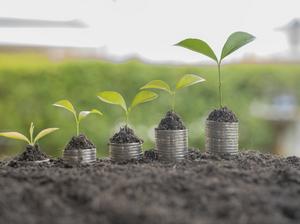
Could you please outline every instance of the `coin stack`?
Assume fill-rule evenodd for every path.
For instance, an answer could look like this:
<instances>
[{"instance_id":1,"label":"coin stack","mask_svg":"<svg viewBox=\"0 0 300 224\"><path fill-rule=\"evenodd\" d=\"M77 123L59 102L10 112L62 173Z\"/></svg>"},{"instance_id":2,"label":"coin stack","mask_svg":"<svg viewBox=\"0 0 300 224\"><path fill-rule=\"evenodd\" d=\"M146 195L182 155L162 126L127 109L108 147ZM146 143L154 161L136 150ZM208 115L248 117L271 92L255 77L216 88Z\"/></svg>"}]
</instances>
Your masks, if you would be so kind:
<instances>
[{"instance_id":1,"label":"coin stack","mask_svg":"<svg viewBox=\"0 0 300 224\"><path fill-rule=\"evenodd\" d=\"M206 139L205 144L206 150L212 153L219 154L229 154L233 155L238 153L238 137L239 139L238 130L238 126L239 126L238 122L219 122L206 120Z\"/></svg>"},{"instance_id":2,"label":"coin stack","mask_svg":"<svg viewBox=\"0 0 300 224\"><path fill-rule=\"evenodd\" d=\"M112 162L113 161L118 162L122 162L127 161L133 159L140 159L142 156L142 143L138 143L140 142L136 143L109 143L109 149Z\"/></svg>"},{"instance_id":3,"label":"coin stack","mask_svg":"<svg viewBox=\"0 0 300 224\"><path fill-rule=\"evenodd\" d=\"M93 148L89 149L78 149L64 150L63 156L63 160L68 163L72 164L85 163L85 164L95 162L96 160L96 148Z\"/></svg>"},{"instance_id":4,"label":"coin stack","mask_svg":"<svg viewBox=\"0 0 300 224\"><path fill-rule=\"evenodd\" d=\"M187 129L181 130L163 130L155 129L155 150L157 151L159 160L170 162L179 161L184 159L187 153L188 149L188 131Z\"/></svg>"}]
</instances>

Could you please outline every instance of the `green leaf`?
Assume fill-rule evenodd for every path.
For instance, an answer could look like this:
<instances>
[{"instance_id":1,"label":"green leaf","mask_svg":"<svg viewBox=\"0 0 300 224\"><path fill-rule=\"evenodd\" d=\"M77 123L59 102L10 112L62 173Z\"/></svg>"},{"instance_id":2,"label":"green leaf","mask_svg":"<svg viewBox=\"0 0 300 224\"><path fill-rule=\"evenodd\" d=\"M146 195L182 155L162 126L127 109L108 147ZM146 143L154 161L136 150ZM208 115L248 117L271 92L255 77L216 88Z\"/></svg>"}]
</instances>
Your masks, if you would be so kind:
<instances>
[{"instance_id":1,"label":"green leaf","mask_svg":"<svg viewBox=\"0 0 300 224\"><path fill-rule=\"evenodd\" d=\"M205 41L198 39L186 39L174 45L176 46L180 46L196 52L204 55L212 59L217 62L218 62L218 60L214 52L211 48Z\"/></svg>"},{"instance_id":2,"label":"green leaf","mask_svg":"<svg viewBox=\"0 0 300 224\"><path fill-rule=\"evenodd\" d=\"M126 103L124 99L120 93L113 91L104 91L99 93L98 93L97 97L102 101L107 103L121 106L127 113L127 108Z\"/></svg>"},{"instance_id":3,"label":"green leaf","mask_svg":"<svg viewBox=\"0 0 300 224\"><path fill-rule=\"evenodd\" d=\"M132 102L130 109L131 109L140 104L148 102L153 100L157 98L158 96L158 94L154 93L155 92L144 90L146 91L141 91L137 94Z\"/></svg>"},{"instance_id":4,"label":"green leaf","mask_svg":"<svg viewBox=\"0 0 300 224\"><path fill-rule=\"evenodd\" d=\"M139 89L156 89L163 90L171 94L172 92L168 84L165 82L161 80L153 80L149 82Z\"/></svg>"},{"instance_id":5,"label":"green leaf","mask_svg":"<svg viewBox=\"0 0 300 224\"><path fill-rule=\"evenodd\" d=\"M98 110L94 109L90 111L81 111L79 114L79 121L80 121L90 114L97 114L101 116L104 114Z\"/></svg>"},{"instance_id":6,"label":"green leaf","mask_svg":"<svg viewBox=\"0 0 300 224\"><path fill-rule=\"evenodd\" d=\"M28 138L22 134L17 132L2 132L1 134L0 132L0 136L13 139L24 141L30 144L30 142Z\"/></svg>"},{"instance_id":7,"label":"green leaf","mask_svg":"<svg viewBox=\"0 0 300 224\"><path fill-rule=\"evenodd\" d=\"M53 104L54 106L63 108L71 112L75 115L76 118L76 115L77 117L76 112L71 102L67 100L61 100Z\"/></svg>"},{"instance_id":8,"label":"green leaf","mask_svg":"<svg viewBox=\"0 0 300 224\"><path fill-rule=\"evenodd\" d=\"M35 138L33 142L34 143L35 143L40 139L49 134L59 129L60 128L49 128L45 129L38 133L38 134Z\"/></svg>"},{"instance_id":9,"label":"green leaf","mask_svg":"<svg viewBox=\"0 0 300 224\"><path fill-rule=\"evenodd\" d=\"M176 90L184 88L204 81L206 80L201 77L197 75L191 74L186 74L188 75L184 75L177 83L176 86Z\"/></svg>"},{"instance_id":10,"label":"green leaf","mask_svg":"<svg viewBox=\"0 0 300 224\"><path fill-rule=\"evenodd\" d=\"M230 54L243 46L253 41L255 38L254 36L248 33L244 32L235 32L230 35L227 40L223 47L221 56L221 60L223 59Z\"/></svg>"}]
</instances>

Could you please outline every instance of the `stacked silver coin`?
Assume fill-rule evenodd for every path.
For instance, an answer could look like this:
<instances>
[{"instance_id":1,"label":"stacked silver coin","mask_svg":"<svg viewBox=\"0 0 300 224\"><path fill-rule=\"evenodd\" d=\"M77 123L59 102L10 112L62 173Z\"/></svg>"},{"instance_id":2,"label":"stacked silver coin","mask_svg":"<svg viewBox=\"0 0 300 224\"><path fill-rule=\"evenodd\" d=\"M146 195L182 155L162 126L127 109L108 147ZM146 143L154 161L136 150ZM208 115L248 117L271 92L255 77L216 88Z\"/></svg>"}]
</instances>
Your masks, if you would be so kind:
<instances>
[{"instance_id":1,"label":"stacked silver coin","mask_svg":"<svg viewBox=\"0 0 300 224\"><path fill-rule=\"evenodd\" d=\"M237 154L238 152L238 144L239 134L238 129L239 123L237 122L220 122L206 120L206 128L205 132L206 136L205 145L206 151L217 154Z\"/></svg>"},{"instance_id":2,"label":"stacked silver coin","mask_svg":"<svg viewBox=\"0 0 300 224\"><path fill-rule=\"evenodd\" d=\"M109 143L109 150L112 162L113 161L118 162L122 162L127 161L133 159L140 159L142 156L142 143Z\"/></svg>"},{"instance_id":3,"label":"stacked silver coin","mask_svg":"<svg viewBox=\"0 0 300 224\"><path fill-rule=\"evenodd\" d=\"M96 148L92 148L90 149L78 149L64 150L63 156L63 160L67 163L74 164L83 163L88 164L86 163L91 163L96 161Z\"/></svg>"},{"instance_id":4,"label":"stacked silver coin","mask_svg":"<svg viewBox=\"0 0 300 224\"><path fill-rule=\"evenodd\" d=\"M157 151L159 160L171 162L174 161L179 161L185 158L186 155L188 151L188 131L187 129L183 130L163 130L155 129L155 150Z\"/></svg>"}]
</instances>

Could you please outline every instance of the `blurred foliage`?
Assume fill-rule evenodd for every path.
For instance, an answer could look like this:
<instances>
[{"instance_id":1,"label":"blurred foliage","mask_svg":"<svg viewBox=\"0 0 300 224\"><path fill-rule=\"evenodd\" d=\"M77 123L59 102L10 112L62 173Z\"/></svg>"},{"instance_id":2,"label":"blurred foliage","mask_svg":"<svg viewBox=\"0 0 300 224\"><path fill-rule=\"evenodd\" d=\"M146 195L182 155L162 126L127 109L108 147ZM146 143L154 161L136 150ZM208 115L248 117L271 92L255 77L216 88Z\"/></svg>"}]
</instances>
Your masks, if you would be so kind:
<instances>
[{"instance_id":1,"label":"blurred foliage","mask_svg":"<svg viewBox=\"0 0 300 224\"><path fill-rule=\"evenodd\" d=\"M99 91L112 90L120 92L128 99L132 100L138 89L150 80L159 79L175 84L182 75L190 73L198 74L208 81L181 91L176 100L177 111L182 117L189 130L190 146L204 149L204 122L209 112L218 106L218 95L217 68L213 66L185 66L151 65L142 63L138 61L129 61L118 64L104 61L92 60L71 60L54 62L41 55L14 55L0 55L0 131L6 131L15 130L26 133L31 121L35 123L36 131L49 127L60 127L59 131L40 141L41 148L49 154L55 156L61 155L64 146L76 132L75 123L69 113L56 108L51 104L62 99L68 99L76 105L78 110L88 110L94 108L101 110L105 115L101 117L95 116L88 117L82 124L81 129L97 146L99 156L107 155L107 143L109 139L119 128L124 118L123 112L119 108L110 106L97 99L96 95ZM269 149L272 143L273 133L267 122L254 117L250 113L250 105L253 100L264 98L269 95L289 92L295 94L300 100L300 65L274 65L238 64L236 65L224 65L223 70L223 87L224 103L238 115L240 122L240 142L241 148L265 150ZM160 97L156 100L133 110L130 120L130 124L135 130L137 135L145 139L144 150L153 147L153 129L171 106L170 97L165 93L159 91ZM1 155L10 155L19 152L24 148L25 144L0 138Z\"/></svg>"}]
</instances>

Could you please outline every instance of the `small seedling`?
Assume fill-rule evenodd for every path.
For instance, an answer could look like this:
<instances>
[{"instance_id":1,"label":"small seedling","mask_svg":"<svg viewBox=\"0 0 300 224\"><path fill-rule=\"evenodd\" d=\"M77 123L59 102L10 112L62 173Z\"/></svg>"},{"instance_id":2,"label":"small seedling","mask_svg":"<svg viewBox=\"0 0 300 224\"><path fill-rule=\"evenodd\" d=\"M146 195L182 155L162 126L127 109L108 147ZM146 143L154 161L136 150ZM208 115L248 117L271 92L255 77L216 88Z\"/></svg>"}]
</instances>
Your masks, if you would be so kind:
<instances>
[{"instance_id":1,"label":"small seedling","mask_svg":"<svg viewBox=\"0 0 300 224\"><path fill-rule=\"evenodd\" d=\"M66 100L61 100L53 104L54 106L63 108L71 112L74 116L76 124L76 131L77 137L79 134L80 122L90 114L97 114L101 116L104 114L98 110L94 109L90 111L82 111L77 114L76 109L75 111L74 107L70 101Z\"/></svg>"},{"instance_id":2,"label":"small seedling","mask_svg":"<svg viewBox=\"0 0 300 224\"><path fill-rule=\"evenodd\" d=\"M126 121L126 125L128 124L129 116L129 115L133 108L140 104L148 102L153 100L157 98L158 96L157 94L151 91L141 91L137 93L132 102L130 106L128 107L123 97L120 93L113 91L105 91L97 93L97 96L100 100L106 103L122 106L120 107L125 111Z\"/></svg>"},{"instance_id":3,"label":"small seedling","mask_svg":"<svg viewBox=\"0 0 300 224\"><path fill-rule=\"evenodd\" d=\"M48 128L43 130L37 134L35 138L33 138L34 130L34 126L32 121L30 126L29 133L29 138L28 138L24 135L18 132L4 132L0 133L0 137L1 136L8 138L24 141L28 143L29 145L34 146L37 142L39 140L45 136L59 129L60 128Z\"/></svg>"},{"instance_id":4,"label":"small seedling","mask_svg":"<svg viewBox=\"0 0 300 224\"><path fill-rule=\"evenodd\" d=\"M174 45L179 46L180 46L199 53L204 55L212 59L216 62L218 67L219 83L219 104L221 109L222 107L222 92L221 71L221 63L224 58L243 46L251 42L255 39L255 37L248 33L244 32L234 32L229 36L222 49L222 52L220 58L218 59L215 54L211 47L204 41L199 39L186 39Z\"/></svg>"},{"instance_id":5,"label":"small seedling","mask_svg":"<svg viewBox=\"0 0 300 224\"><path fill-rule=\"evenodd\" d=\"M142 87L140 88L143 89L157 89L165 91L169 93L172 97L172 109L174 112L175 108L175 102L176 92L179 90L198 83L205 81L206 80L197 75L192 74L188 74L186 75L185 75L177 82L176 87L172 90L169 85L165 82L161 80L153 80L148 83Z\"/></svg>"}]
</instances>

